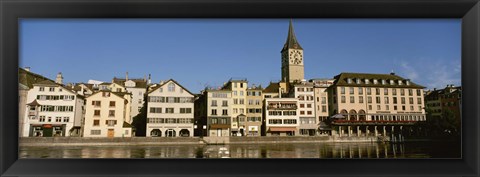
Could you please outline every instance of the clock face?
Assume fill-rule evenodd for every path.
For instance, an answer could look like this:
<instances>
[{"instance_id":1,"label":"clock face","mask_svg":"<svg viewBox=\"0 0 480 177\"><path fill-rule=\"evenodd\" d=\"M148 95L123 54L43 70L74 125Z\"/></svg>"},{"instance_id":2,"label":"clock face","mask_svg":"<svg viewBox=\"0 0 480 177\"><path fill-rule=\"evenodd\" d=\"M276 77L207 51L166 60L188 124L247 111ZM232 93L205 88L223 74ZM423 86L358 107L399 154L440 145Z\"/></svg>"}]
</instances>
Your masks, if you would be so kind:
<instances>
[{"instance_id":1,"label":"clock face","mask_svg":"<svg viewBox=\"0 0 480 177\"><path fill-rule=\"evenodd\" d=\"M296 50L291 52L290 53L290 63L297 64L301 64L303 59L303 57L300 51Z\"/></svg>"}]
</instances>

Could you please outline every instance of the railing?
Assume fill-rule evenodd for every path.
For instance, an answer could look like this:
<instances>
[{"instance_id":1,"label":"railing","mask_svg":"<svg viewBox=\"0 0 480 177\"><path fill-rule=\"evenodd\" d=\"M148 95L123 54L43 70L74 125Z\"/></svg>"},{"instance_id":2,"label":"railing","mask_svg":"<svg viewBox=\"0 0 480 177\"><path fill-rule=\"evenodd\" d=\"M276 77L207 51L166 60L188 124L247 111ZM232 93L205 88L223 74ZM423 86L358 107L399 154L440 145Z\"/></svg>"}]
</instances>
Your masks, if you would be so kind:
<instances>
[{"instance_id":1,"label":"railing","mask_svg":"<svg viewBox=\"0 0 480 177\"><path fill-rule=\"evenodd\" d=\"M297 109L297 106L279 106L281 107L277 106L267 106L268 109Z\"/></svg>"}]
</instances>

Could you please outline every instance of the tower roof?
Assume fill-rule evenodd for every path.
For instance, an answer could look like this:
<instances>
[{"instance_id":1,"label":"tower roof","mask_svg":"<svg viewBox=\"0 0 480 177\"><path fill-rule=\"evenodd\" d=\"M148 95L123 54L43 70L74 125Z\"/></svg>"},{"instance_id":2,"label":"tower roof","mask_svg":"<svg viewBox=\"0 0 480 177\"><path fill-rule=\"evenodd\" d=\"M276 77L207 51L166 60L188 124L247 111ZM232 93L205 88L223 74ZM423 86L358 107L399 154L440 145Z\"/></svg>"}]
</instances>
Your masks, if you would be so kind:
<instances>
[{"instance_id":1,"label":"tower roof","mask_svg":"<svg viewBox=\"0 0 480 177\"><path fill-rule=\"evenodd\" d=\"M289 28L287 39L282 50L282 52L289 49L299 49L303 50L303 49L300 45L297 39L296 38L294 31L293 25L292 23L292 19L290 19Z\"/></svg>"}]
</instances>

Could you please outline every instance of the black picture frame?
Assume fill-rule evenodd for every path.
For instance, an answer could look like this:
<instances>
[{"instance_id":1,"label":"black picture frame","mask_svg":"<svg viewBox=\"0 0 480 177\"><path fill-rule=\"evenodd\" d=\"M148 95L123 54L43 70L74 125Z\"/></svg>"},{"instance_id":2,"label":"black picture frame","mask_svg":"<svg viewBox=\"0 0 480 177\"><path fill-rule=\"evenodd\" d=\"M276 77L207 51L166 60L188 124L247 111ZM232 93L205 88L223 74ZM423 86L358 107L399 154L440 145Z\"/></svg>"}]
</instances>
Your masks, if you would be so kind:
<instances>
[{"instance_id":1,"label":"black picture frame","mask_svg":"<svg viewBox=\"0 0 480 177\"><path fill-rule=\"evenodd\" d=\"M0 96L0 176L479 176L479 105L480 17L480 5L479 0L317 0L141 0L37 0L0 0L1 25ZM462 105L462 159L300 159L96 159L18 159L18 58L19 54L18 35L18 18L188 18L194 18L462 18L462 84L463 90Z\"/></svg>"}]
</instances>

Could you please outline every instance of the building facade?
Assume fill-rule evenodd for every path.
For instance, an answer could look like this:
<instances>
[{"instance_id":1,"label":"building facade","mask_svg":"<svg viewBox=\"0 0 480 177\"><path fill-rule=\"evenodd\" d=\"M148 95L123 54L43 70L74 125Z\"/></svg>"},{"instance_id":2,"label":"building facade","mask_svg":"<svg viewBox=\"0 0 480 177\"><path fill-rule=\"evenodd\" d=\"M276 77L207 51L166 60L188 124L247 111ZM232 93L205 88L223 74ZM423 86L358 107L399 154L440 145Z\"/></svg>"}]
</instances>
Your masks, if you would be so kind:
<instances>
[{"instance_id":1,"label":"building facade","mask_svg":"<svg viewBox=\"0 0 480 177\"><path fill-rule=\"evenodd\" d=\"M149 137L192 137L194 134L193 130L194 126L194 103L195 95L189 91L173 79L170 79L157 86L157 87L148 92L147 115L147 122L146 135Z\"/></svg>"},{"instance_id":2,"label":"building facade","mask_svg":"<svg viewBox=\"0 0 480 177\"><path fill-rule=\"evenodd\" d=\"M448 85L442 89L436 89L426 92L425 97L425 103L427 112L432 118L436 118L449 115L460 121L461 121L461 102L462 88L457 86L452 85Z\"/></svg>"},{"instance_id":3,"label":"building facade","mask_svg":"<svg viewBox=\"0 0 480 177\"><path fill-rule=\"evenodd\" d=\"M247 94L246 99L246 120L245 127L246 133L244 133L248 136L260 136L262 131L263 109L263 99L262 88L257 86L252 86L248 88L247 87L246 94Z\"/></svg>"},{"instance_id":4,"label":"building facade","mask_svg":"<svg viewBox=\"0 0 480 177\"><path fill-rule=\"evenodd\" d=\"M97 92L86 98L86 108L84 128L83 137L133 137L132 128L130 124L126 122L128 118L128 109L130 106L130 101L131 95L127 93L123 92L114 92L103 90Z\"/></svg>"},{"instance_id":5,"label":"building facade","mask_svg":"<svg viewBox=\"0 0 480 177\"><path fill-rule=\"evenodd\" d=\"M291 93L293 97L298 99L299 125L299 135L308 136L315 136L317 132L318 126L317 120L315 116L315 99L314 84L306 81L294 84L292 88Z\"/></svg>"},{"instance_id":6,"label":"building facade","mask_svg":"<svg viewBox=\"0 0 480 177\"><path fill-rule=\"evenodd\" d=\"M281 71L282 81L285 82L292 83L290 82L300 81L304 80L304 68L303 53L303 49L300 45L295 35L293 27L292 21L290 21L287 39L281 51L282 65Z\"/></svg>"},{"instance_id":7,"label":"building facade","mask_svg":"<svg viewBox=\"0 0 480 177\"><path fill-rule=\"evenodd\" d=\"M23 123L23 131L21 136L26 137L41 137L64 136L80 136L81 128L81 124L85 111L84 104L85 100L83 96L79 95L60 84L55 83L50 80L45 80L31 85L34 87L28 91L26 102L26 106Z\"/></svg>"},{"instance_id":8,"label":"building facade","mask_svg":"<svg viewBox=\"0 0 480 177\"><path fill-rule=\"evenodd\" d=\"M300 123L299 118L298 102L298 98L265 98L264 102L265 102L264 106L265 130L265 136L294 136L299 135L299 127Z\"/></svg>"},{"instance_id":9,"label":"building facade","mask_svg":"<svg viewBox=\"0 0 480 177\"><path fill-rule=\"evenodd\" d=\"M330 109L332 114L340 114L345 118L334 121L336 130L340 136L346 135L349 136L360 136L368 134L373 134L378 135L378 126L380 130L385 137L387 132L391 135L395 132L402 132L404 127L413 125L416 121L425 121L425 115L423 93L423 86L418 85L393 73L389 74L342 73L335 77L335 82L329 89L329 98L331 104Z\"/></svg>"}]
</instances>

